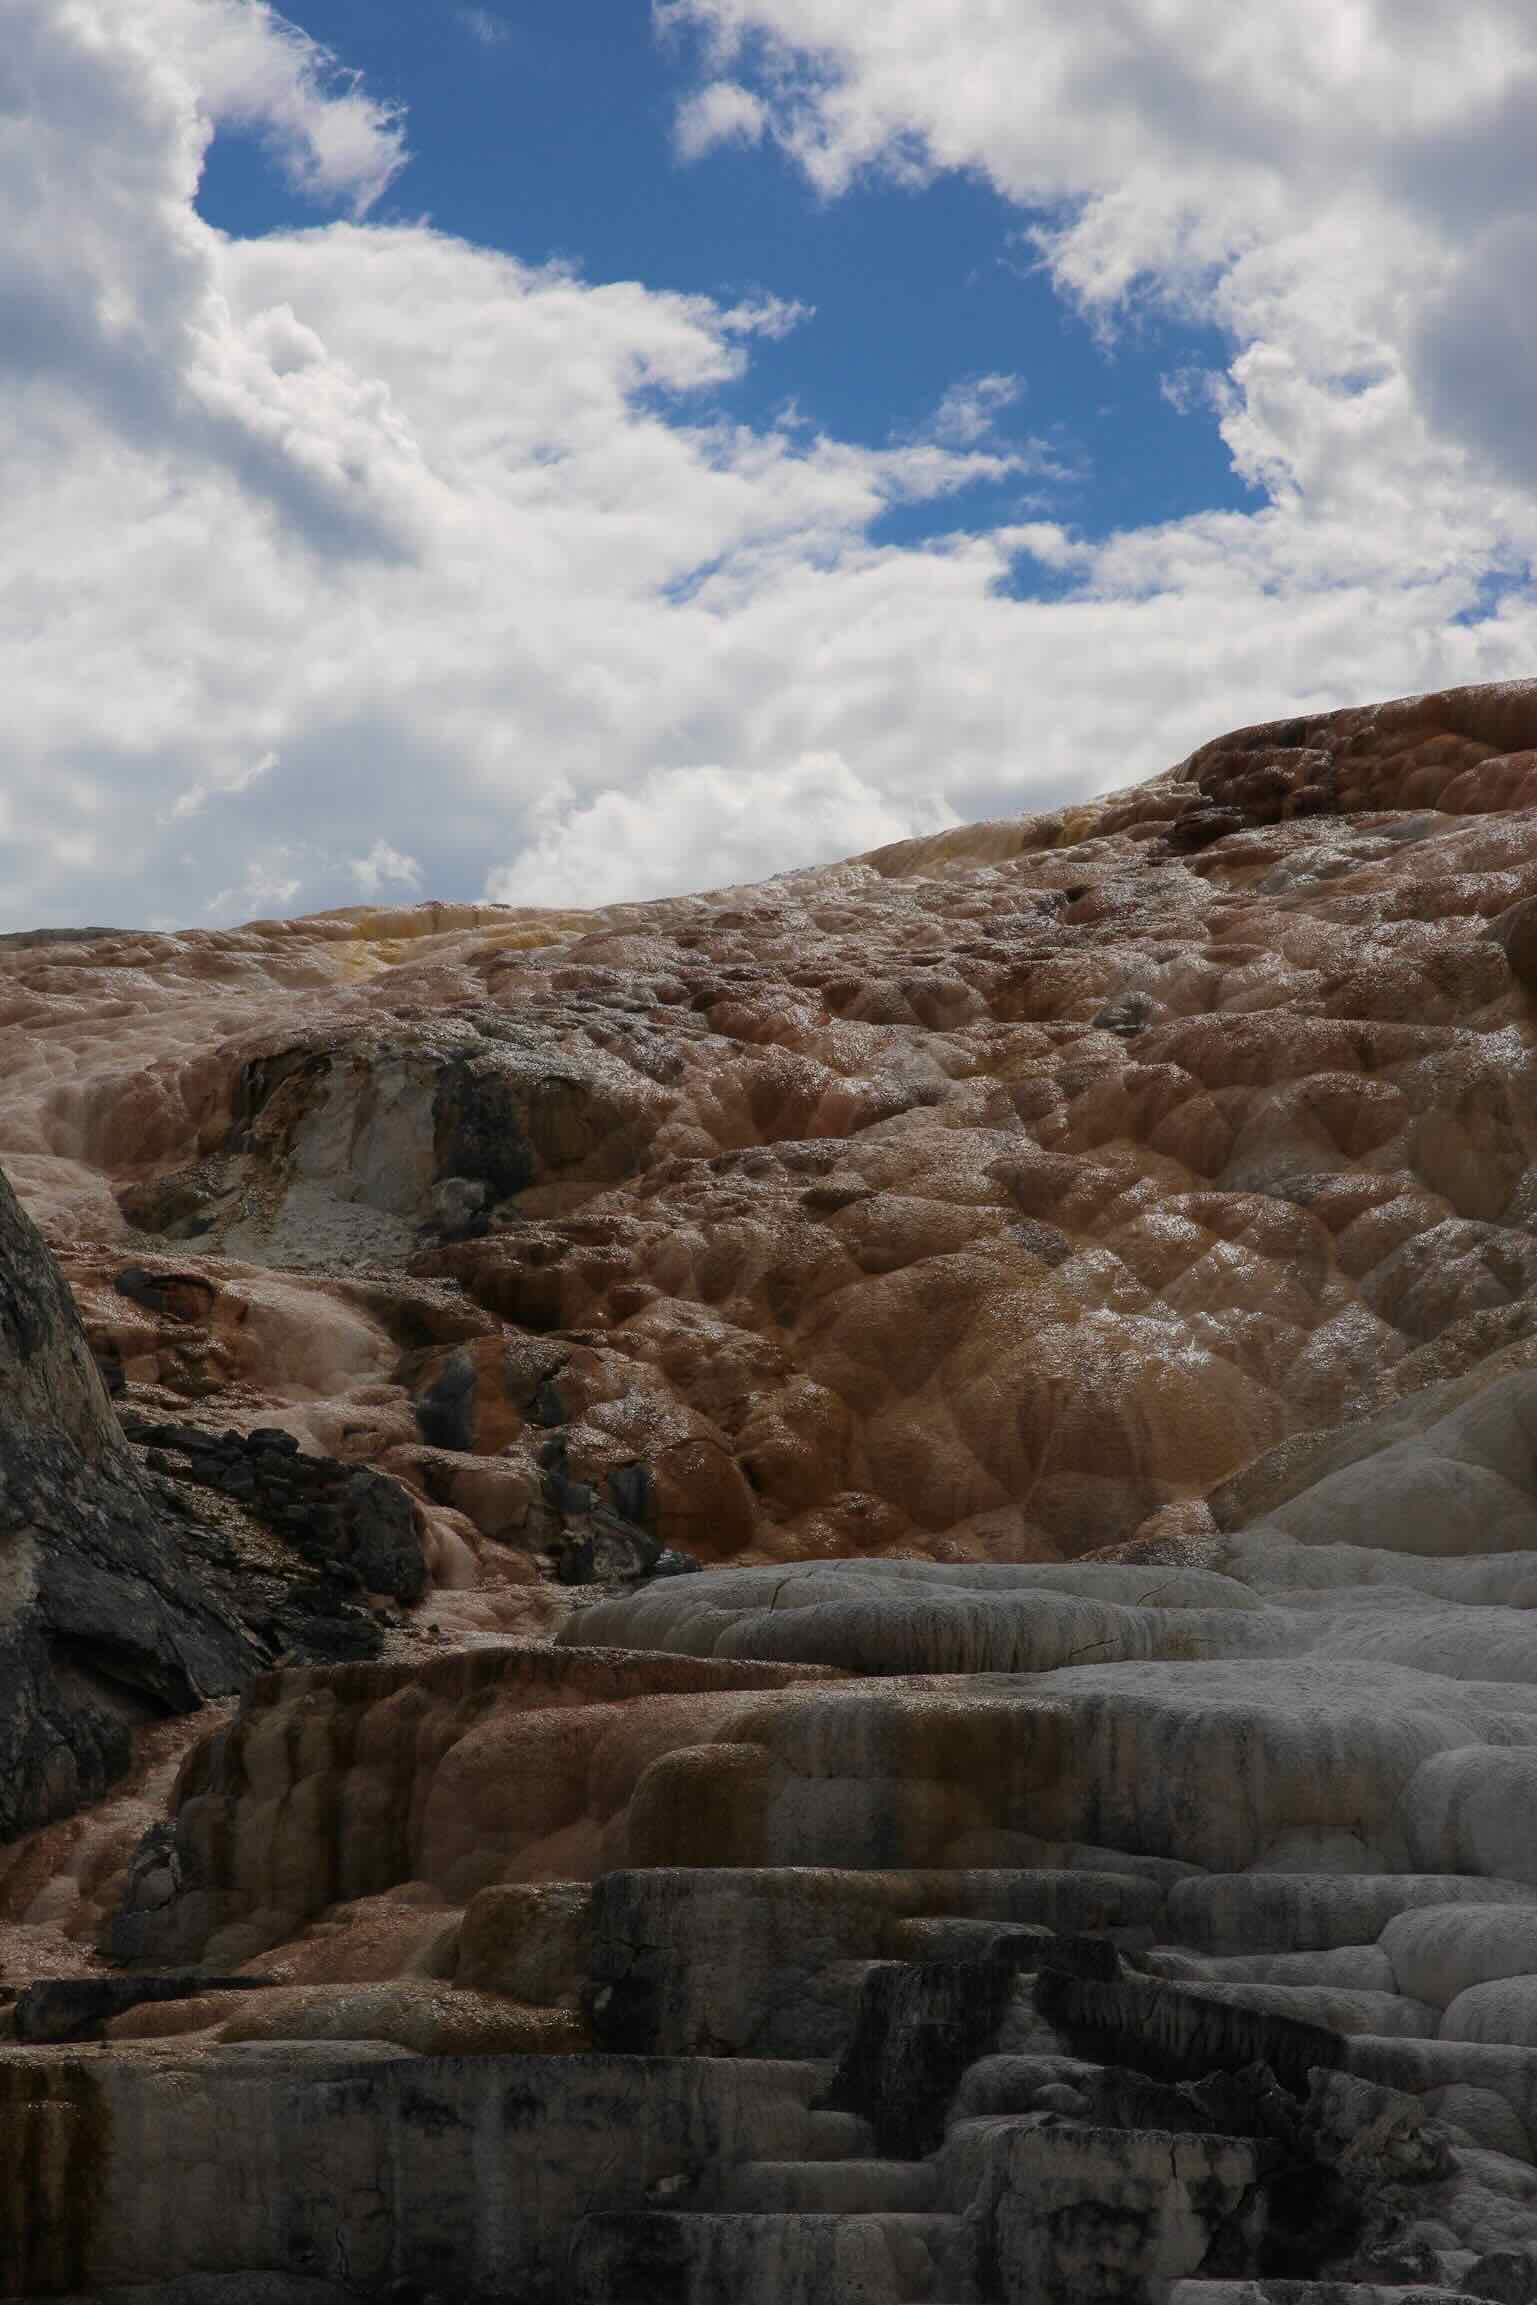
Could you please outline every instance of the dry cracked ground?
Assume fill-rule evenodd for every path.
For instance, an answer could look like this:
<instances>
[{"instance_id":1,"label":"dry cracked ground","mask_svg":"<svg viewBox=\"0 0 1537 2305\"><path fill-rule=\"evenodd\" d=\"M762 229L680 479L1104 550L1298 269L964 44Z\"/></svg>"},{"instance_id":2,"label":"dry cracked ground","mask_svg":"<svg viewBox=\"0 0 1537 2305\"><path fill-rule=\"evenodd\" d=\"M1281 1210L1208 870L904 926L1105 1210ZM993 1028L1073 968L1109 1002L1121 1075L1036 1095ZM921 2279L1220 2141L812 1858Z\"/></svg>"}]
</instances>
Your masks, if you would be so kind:
<instances>
[{"instance_id":1,"label":"dry cracked ground","mask_svg":"<svg viewBox=\"0 0 1537 2305\"><path fill-rule=\"evenodd\" d=\"M1147 784L1053 815L973 826L760 886L579 914L437 904L167 936L105 928L0 938L0 1477L0 1974L13 1999L0 2059L0 2293L322 2305L361 2295L708 2305L1537 2298L1537 682L1443 693L1237 732Z\"/></svg>"}]
</instances>

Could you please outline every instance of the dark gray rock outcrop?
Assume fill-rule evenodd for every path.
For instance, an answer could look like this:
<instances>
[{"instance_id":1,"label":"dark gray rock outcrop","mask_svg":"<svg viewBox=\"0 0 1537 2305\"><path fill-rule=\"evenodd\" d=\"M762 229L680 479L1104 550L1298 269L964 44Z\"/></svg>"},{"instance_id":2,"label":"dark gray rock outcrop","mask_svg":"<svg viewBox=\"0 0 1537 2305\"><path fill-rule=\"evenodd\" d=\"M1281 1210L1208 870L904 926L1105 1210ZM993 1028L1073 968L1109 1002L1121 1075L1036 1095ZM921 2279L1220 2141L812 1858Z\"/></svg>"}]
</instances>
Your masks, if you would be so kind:
<instances>
[{"instance_id":1,"label":"dark gray rock outcrop","mask_svg":"<svg viewBox=\"0 0 1537 2305\"><path fill-rule=\"evenodd\" d=\"M172 1539L153 1510L107 1399L67 1288L43 1241L0 1175L0 1839L64 1815L101 1792L129 1763L131 1729L154 1716L181 1711L238 1688L254 1661L247 1637L231 1617L210 1604L178 1562Z\"/></svg>"},{"instance_id":2,"label":"dark gray rock outcrop","mask_svg":"<svg viewBox=\"0 0 1537 2305\"><path fill-rule=\"evenodd\" d=\"M259 1427L247 1434L230 1429L218 1434L195 1425L154 1420L128 1410L122 1419L126 1436L151 1450L148 1463L155 1473L211 1489L242 1505L316 1567L341 1567L355 1586L411 1604L421 1599L429 1583L416 1510L406 1491L390 1476L329 1457L303 1454L295 1437L277 1427Z\"/></svg>"},{"instance_id":3,"label":"dark gray rock outcrop","mask_svg":"<svg viewBox=\"0 0 1537 2305\"><path fill-rule=\"evenodd\" d=\"M990 2049L1008 2008L1016 1974L1034 1958L1035 1939L1023 1932L1003 1935L986 1956L915 1963L877 1962L863 1979L852 2032L826 2101L830 2108L851 2111L871 2123L878 2150L899 2159L921 2158L942 2144L949 2107L964 2072Z\"/></svg>"},{"instance_id":4,"label":"dark gray rock outcrop","mask_svg":"<svg viewBox=\"0 0 1537 2305\"><path fill-rule=\"evenodd\" d=\"M1263 2064L1294 2092L1305 2091L1313 2069L1332 2070L1344 2062L1344 2040L1330 2029L1294 2018L1228 2003L1162 1980L1123 1975L1108 1980L1083 1977L1043 1963L1033 1991L1036 2009L1077 2054L1100 2058L1162 2082L1199 2081L1214 2073L1234 2073Z\"/></svg>"}]
</instances>

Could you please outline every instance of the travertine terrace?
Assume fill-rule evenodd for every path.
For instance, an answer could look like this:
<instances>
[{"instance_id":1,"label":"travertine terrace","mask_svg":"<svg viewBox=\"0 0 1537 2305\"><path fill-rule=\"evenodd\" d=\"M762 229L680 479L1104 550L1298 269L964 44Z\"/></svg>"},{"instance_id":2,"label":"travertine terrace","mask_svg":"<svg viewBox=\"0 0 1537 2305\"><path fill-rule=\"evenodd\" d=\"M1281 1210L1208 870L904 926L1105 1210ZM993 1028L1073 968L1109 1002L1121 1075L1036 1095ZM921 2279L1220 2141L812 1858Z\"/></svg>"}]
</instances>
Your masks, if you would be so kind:
<instances>
[{"instance_id":1,"label":"travertine terrace","mask_svg":"<svg viewBox=\"0 0 1537 2305\"><path fill-rule=\"evenodd\" d=\"M0 2265L14 2294L264 2277L273 2305L389 2290L676 2305L1328 2297L1537 2296L1537 682L1422 697L1227 735L1155 781L1055 815L975 826L756 887L575 915L436 905L171 936L101 929L0 941L0 1159L69 1281L125 1446L78 1345L61 1346L134 1515L224 1626L221 1674L184 1693L139 1674L112 1751L35 1801L0 1861L0 1946L19 1999L0 2089L45 2173L28 2241L0 2203ZM151 2204L190 2151L204 2208L168 2221ZM630 2165L609 2149L617 2119L647 2133Z\"/></svg>"}]
</instances>

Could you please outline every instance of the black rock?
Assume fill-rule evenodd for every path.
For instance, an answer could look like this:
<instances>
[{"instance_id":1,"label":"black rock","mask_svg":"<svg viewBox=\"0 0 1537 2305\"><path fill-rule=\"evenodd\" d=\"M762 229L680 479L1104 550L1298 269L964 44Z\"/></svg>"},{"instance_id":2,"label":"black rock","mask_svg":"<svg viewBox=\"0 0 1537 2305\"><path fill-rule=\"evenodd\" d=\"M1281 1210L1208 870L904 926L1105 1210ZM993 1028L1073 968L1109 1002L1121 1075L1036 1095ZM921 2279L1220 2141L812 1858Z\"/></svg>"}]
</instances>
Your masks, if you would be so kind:
<instances>
[{"instance_id":1,"label":"black rock","mask_svg":"<svg viewBox=\"0 0 1537 2305\"><path fill-rule=\"evenodd\" d=\"M577 1585L629 1582L654 1573L663 1551L655 1538L600 1506L595 1505L571 1519L556 1557L556 1574L562 1583Z\"/></svg>"},{"instance_id":2,"label":"black rock","mask_svg":"<svg viewBox=\"0 0 1537 2305\"><path fill-rule=\"evenodd\" d=\"M375 1617L351 1597L355 1591L326 1576L290 1585L272 1619L271 1630L275 1645L292 1661L344 1662L369 1661L381 1653L384 1632Z\"/></svg>"},{"instance_id":3,"label":"black rock","mask_svg":"<svg viewBox=\"0 0 1537 2305\"><path fill-rule=\"evenodd\" d=\"M653 1528L656 1508L655 1483L649 1466L641 1460L611 1468L607 1475L609 1500L615 1512L628 1521L646 1528Z\"/></svg>"},{"instance_id":4,"label":"black rock","mask_svg":"<svg viewBox=\"0 0 1537 2305\"><path fill-rule=\"evenodd\" d=\"M408 1604L419 1599L428 1585L417 1508L400 1484L388 1476L332 1458L303 1454L295 1437L278 1427L258 1427L246 1435L231 1429L217 1436L200 1429L135 1420L134 1437L149 1445L146 1459L154 1471L213 1489L236 1502L290 1542L305 1560L338 1566L346 1583L389 1595ZM183 1471L168 1449L187 1460Z\"/></svg>"},{"instance_id":5,"label":"black rock","mask_svg":"<svg viewBox=\"0 0 1537 2305\"><path fill-rule=\"evenodd\" d=\"M1297 2099L1282 2089L1267 2066L1257 2064L1234 2073L1214 2073L1199 2083L1168 2084L1121 2067L1103 2067L1084 2083L1091 2120L1108 2126L1183 2134L1218 2135L1273 2142L1296 2154L1302 2109Z\"/></svg>"},{"instance_id":6,"label":"black rock","mask_svg":"<svg viewBox=\"0 0 1537 2305\"><path fill-rule=\"evenodd\" d=\"M1106 1935L1060 1933L1051 1937L1040 1950L1040 1966L1071 1977L1112 1980L1121 1974L1121 1958L1115 1943Z\"/></svg>"},{"instance_id":7,"label":"black rock","mask_svg":"<svg viewBox=\"0 0 1537 2305\"><path fill-rule=\"evenodd\" d=\"M129 1764L131 1731L138 1723L236 1691L258 1660L255 1646L234 1618L212 1602L182 1566L179 1545L163 1525L107 1400L69 1293L44 1243L0 1176L0 1553L9 1568L0 1605L0 1840L66 1814L97 1796Z\"/></svg>"},{"instance_id":8,"label":"black rock","mask_svg":"<svg viewBox=\"0 0 1537 2305\"><path fill-rule=\"evenodd\" d=\"M545 1379L538 1386L529 1405L529 1421L544 1428L556 1428L568 1421L567 1412L563 1404L558 1387L552 1379Z\"/></svg>"},{"instance_id":9,"label":"black rock","mask_svg":"<svg viewBox=\"0 0 1537 2305\"><path fill-rule=\"evenodd\" d=\"M415 1507L405 1490L390 1477L362 1467L349 1474L342 1490L343 1557L370 1591L390 1595L408 1604L419 1600L427 1588L427 1573Z\"/></svg>"},{"instance_id":10,"label":"black rock","mask_svg":"<svg viewBox=\"0 0 1537 2305\"><path fill-rule=\"evenodd\" d=\"M283 1428L269 1427L256 1427L246 1437L248 1447L257 1448L281 1457L297 1457L300 1450L300 1444L294 1435Z\"/></svg>"},{"instance_id":11,"label":"black rock","mask_svg":"<svg viewBox=\"0 0 1537 2305\"><path fill-rule=\"evenodd\" d=\"M423 1440L432 1446L457 1450L471 1450L475 1442L478 1372L469 1354L461 1350L453 1353L435 1381L415 1401L416 1420Z\"/></svg>"},{"instance_id":12,"label":"black rock","mask_svg":"<svg viewBox=\"0 0 1537 2305\"><path fill-rule=\"evenodd\" d=\"M548 1484L551 1500L563 1517L583 1517L604 1509L599 1506L598 1492L589 1484L573 1479L558 1465L550 1472Z\"/></svg>"},{"instance_id":13,"label":"black rock","mask_svg":"<svg viewBox=\"0 0 1537 2305\"><path fill-rule=\"evenodd\" d=\"M1493 2305L1537 2305L1537 2261L1525 2248L1503 2247L1487 2253L1468 2269L1462 2280L1462 2287L1467 2297L1493 2301Z\"/></svg>"},{"instance_id":14,"label":"black rock","mask_svg":"<svg viewBox=\"0 0 1537 2305\"><path fill-rule=\"evenodd\" d=\"M916 1963L880 1962L872 1965L862 1980L853 2032L824 2101L829 2107L854 2111L872 2124L878 2153L900 2159L922 2159L943 2141L947 2111L964 2071L992 2047L1010 2002L1018 1957L994 1954L982 1958Z\"/></svg>"},{"instance_id":15,"label":"black rock","mask_svg":"<svg viewBox=\"0 0 1537 2305\"><path fill-rule=\"evenodd\" d=\"M204 1277L193 1273L177 1272L158 1273L139 1266L128 1266L116 1275L113 1283L115 1291L159 1316L187 1323L197 1323L207 1319L217 1297L217 1288Z\"/></svg>"},{"instance_id":16,"label":"black rock","mask_svg":"<svg viewBox=\"0 0 1537 2305\"><path fill-rule=\"evenodd\" d=\"M1263 2063L1293 2095L1306 2092L1314 2068L1330 2072L1344 2063L1345 2041L1329 2028L1205 1996L1198 1988L1122 1973L1111 1980L1074 1974L1043 1960L1033 1989L1035 2009L1067 2043L1072 2052L1095 2062L1118 2064L1160 2081L1203 2081L1216 2072L1233 2073Z\"/></svg>"}]
</instances>

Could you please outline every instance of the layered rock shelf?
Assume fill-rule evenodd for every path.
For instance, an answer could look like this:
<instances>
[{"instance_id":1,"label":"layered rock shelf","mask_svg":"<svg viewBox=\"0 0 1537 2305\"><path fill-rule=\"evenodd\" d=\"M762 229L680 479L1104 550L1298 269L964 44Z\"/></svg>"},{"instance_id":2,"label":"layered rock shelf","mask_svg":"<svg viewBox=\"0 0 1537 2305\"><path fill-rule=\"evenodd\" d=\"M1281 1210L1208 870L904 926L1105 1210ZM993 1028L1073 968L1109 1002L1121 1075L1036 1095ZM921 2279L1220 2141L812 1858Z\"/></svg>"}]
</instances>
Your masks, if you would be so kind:
<instances>
[{"instance_id":1,"label":"layered rock shelf","mask_svg":"<svg viewBox=\"0 0 1537 2305\"><path fill-rule=\"evenodd\" d=\"M1237 732L1148 784L1049 816L970 827L757 887L583 914L424 906L216 931L0 942L0 1378L0 2294L233 2305L472 2298L493 2305L1320 2305L1537 2296L1537 684L1448 693Z\"/></svg>"}]
</instances>

